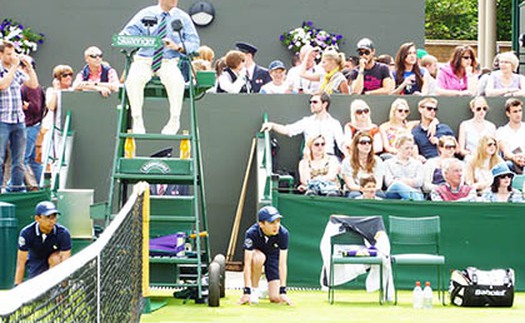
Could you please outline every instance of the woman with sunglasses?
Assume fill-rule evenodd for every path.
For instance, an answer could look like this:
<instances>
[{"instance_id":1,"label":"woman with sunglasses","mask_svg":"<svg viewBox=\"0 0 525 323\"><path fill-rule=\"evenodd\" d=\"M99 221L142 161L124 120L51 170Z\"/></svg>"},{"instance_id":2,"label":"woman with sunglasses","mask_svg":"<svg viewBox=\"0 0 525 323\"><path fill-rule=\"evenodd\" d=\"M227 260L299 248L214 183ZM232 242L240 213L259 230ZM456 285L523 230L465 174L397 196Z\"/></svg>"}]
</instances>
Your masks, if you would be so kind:
<instances>
[{"instance_id":1,"label":"woman with sunglasses","mask_svg":"<svg viewBox=\"0 0 525 323\"><path fill-rule=\"evenodd\" d=\"M480 139L476 149L472 154L466 158L465 177L465 184L472 186L477 190L479 194L489 188L493 181L493 176L490 170L504 160L499 155L499 151L496 139L493 135L484 135Z\"/></svg>"},{"instance_id":2,"label":"woman with sunglasses","mask_svg":"<svg viewBox=\"0 0 525 323\"><path fill-rule=\"evenodd\" d=\"M46 104L48 111L42 122L42 128L49 130L55 127L61 130L61 91L72 91L73 89L72 85L73 79L73 69L68 65L56 65L53 70L53 76L52 87L47 88L46 93Z\"/></svg>"},{"instance_id":3,"label":"woman with sunglasses","mask_svg":"<svg viewBox=\"0 0 525 323\"><path fill-rule=\"evenodd\" d=\"M364 100L356 99L350 104L350 121L344 127L344 143L347 148L351 146L353 138L358 131L368 132L374 140L374 144L373 148L375 153L378 154L383 151L383 145L379 128L376 124L372 123L371 116L371 110L368 104Z\"/></svg>"},{"instance_id":4,"label":"woman with sunglasses","mask_svg":"<svg viewBox=\"0 0 525 323\"><path fill-rule=\"evenodd\" d=\"M344 68L345 60L346 62L344 53L339 52L332 48L327 48L322 55L321 62L324 72L316 73L307 72L307 60L303 60L301 64L300 77L313 82L320 82L320 90L330 94L337 93L348 94L349 92L347 81L342 72ZM318 47L309 49L306 55L308 57L316 51L320 51Z\"/></svg>"},{"instance_id":5,"label":"woman with sunglasses","mask_svg":"<svg viewBox=\"0 0 525 323\"><path fill-rule=\"evenodd\" d=\"M410 42L401 45L396 55L395 62L395 70L393 73L396 88L390 94L403 95L427 95L428 93L430 80L428 71L420 67L418 63L416 47L414 43Z\"/></svg>"},{"instance_id":6,"label":"woman with sunglasses","mask_svg":"<svg viewBox=\"0 0 525 323\"><path fill-rule=\"evenodd\" d=\"M493 167L491 171L493 176L493 181L489 191L488 189L482 196L481 200L485 202L501 202L522 203L524 202L522 194L520 191L512 187L512 182L514 175L510 170L506 163L502 162Z\"/></svg>"},{"instance_id":7,"label":"woman with sunglasses","mask_svg":"<svg viewBox=\"0 0 525 323\"><path fill-rule=\"evenodd\" d=\"M461 122L459 129L459 134L458 138L459 142L459 155L466 156L475 153L480 138L486 135L495 136L496 128L494 124L486 119L489 108L488 104L484 97L480 96L475 98L470 101L470 109L473 114L471 119Z\"/></svg>"},{"instance_id":8,"label":"woman with sunglasses","mask_svg":"<svg viewBox=\"0 0 525 323\"><path fill-rule=\"evenodd\" d=\"M326 142L324 135L318 135L313 137L308 138L303 153L303 158L299 163L300 184L297 189L301 192L305 192L305 195L316 195L339 196L340 192L339 181L337 176L340 171L340 166L336 157L331 155L326 154L325 148Z\"/></svg>"},{"instance_id":9,"label":"woman with sunglasses","mask_svg":"<svg viewBox=\"0 0 525 323\"><path fill-rule=\"evenodd\" d=\"M474 74L477 66L477 62L474 50L469 46L457 46L452 53L450 61L439 69L437 76L437 94L445 96L471 96L477 93L477 75Z\"/></svg>"},{"instance_id":10,"label":"woman with sunglasses","mask_svg":"<svg viewBox=\"0 0 525 323\"><path fill-rule=\"evenodd\" d=\"M439 156L429 159L424 165L424 177L423 190L425 193L429 193L436 187L441 184L445 183L445 179L443 173L443 166L446 160L453 158L458 146L456 139L452 136L446 135L439 138L438 143L438 152Z\"/></svg>"},{"instance_id":11,"label":"woman with sunglasses","mask_svg":"<svg viewBox=\"0 0 525 323\"><path fill-rule=\"evenodd\" d=\"M361 195L360 179L367 175L373 175L376 182L376 191L380 192L383 184L383 163L381 159L374 154L373 145L374 138L367 132L358 131L356 134L349 149L348 157L343 160L342 165L342 174L348 193L348 198L354 198ZM377 195L385 195L381 193Z\"/></svg>"},{"instance_id":12,"label":"woman with sunglasses","mask_svg":"<svg viewBox=\"0 0 525 323\"><path fill-rule=\"evenodd\" d=\"M382 139L383 149L386 154L394 155L398 152L394 144L398 136L402 134L410 134L412 129L420 122L418 121L409 121L407 120L410 110L408 103L405 99L399 98L392 102L389 114L389 121L381 124L379 128Z\"/></svg>"},{"instance_id":13,"label":"woman with sunglasses","mask_svg":"<svg viewBox=\"0 0 525 323\"><path fill-rule=\"evenodd\" d=\"M498 55L499 63L499 70L491 73L487 80L486 90L485 91L487 96L525 96L525 76L515 73L519 65L519 61L515 54L511 52L505 52Z\"/></svg>"}]
</instances>

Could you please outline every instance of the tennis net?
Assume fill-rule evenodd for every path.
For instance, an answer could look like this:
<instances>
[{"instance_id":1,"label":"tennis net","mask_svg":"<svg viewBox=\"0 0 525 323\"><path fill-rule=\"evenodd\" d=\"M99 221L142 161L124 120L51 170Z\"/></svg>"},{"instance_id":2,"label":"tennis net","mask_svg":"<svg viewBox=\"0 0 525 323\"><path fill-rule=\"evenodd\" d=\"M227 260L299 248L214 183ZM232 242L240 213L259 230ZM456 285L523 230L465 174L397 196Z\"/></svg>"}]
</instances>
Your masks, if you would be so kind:
<instances>
[{"instance_id":1,"label":"tennis net","mask_svg":"<svg viewBox=\"0 0 525 323\"><path fill-rule=\"evenodd\" d=\"M142 234L144 194L146 185L137 184L134 192L119 213L98 239L94 243L57 266L7 292L0 294L0 322L119 322L139 322L144 300L142 293L142 259L143 239Z\"/></svg>"}]
</instances>

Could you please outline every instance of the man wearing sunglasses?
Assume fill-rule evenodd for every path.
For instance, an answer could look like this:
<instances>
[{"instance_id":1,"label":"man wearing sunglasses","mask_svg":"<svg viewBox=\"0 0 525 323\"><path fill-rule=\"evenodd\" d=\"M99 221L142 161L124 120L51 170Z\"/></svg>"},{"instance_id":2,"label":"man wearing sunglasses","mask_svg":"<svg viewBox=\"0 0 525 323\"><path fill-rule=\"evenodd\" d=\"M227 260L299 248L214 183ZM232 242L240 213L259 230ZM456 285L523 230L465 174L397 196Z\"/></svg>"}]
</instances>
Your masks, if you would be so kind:
<instances>
[{"instance_id":1,"label":"man wearing sunglasses","mask_svg":"<svg viewBox=\"0 0 525 323\"><path fill-rule=\"evenodd\" d=\"M289 136L294 136L303 133L305 141L309 138L321 134L326 138L326 145L325 152L330 155L335 155L335 143L341 152L347 151L343 147L343 132L342 127L339 121L331 116L328 112L331 100L329 95L324 92L317 92L311 96L309 103L312 114L292 124L283 125L272 122L264 122L260 131L275 131L281 134Z\"/></svg>"},{"instance_id":2,"label":"man wearing sunglasses","mask_svg":"<svg viewBox=\"0 0 525 323\"><path fill-rule=\"evenodd\" d=\"M437 123L435 131L430 131L431 124L434 120L434 125L438 108L438 101L434 98L424 98L418 102L418 110L421 116L420 124L411 131L417 146L421 161L425 161L430 158L437 157L438 155L437 145L441 136L448 135L455 137L453 130L448 125L441 123Z\"/></svg>"},{"instance_id":3,"label":"man wearing sunglasses","mask_svg":"<svg viewBox=\"0 0 525 323\"><path fill-rule=\"evenodd\" d=\"M387 65L375 61L375 48L373 42L367 38L362 38L357 44L357 53L359 57L359 65L351 71L348 80L354 94L376 95L379 94L389 94L393 90L395 85L394 80Z\"/></svg>"},{"instance_id":4,"label":"man wearing sunglasses","mask_svg":"<svg viewBox=\"0 0 525 323\"><path fill-rule=\"evenodd\" d=\"M506 125L498 128L496 134L498 144L509 167L513 171L518 174L522 174L525 166L525 122L522 121L523 115L523 103L521 100L514 98L509 98L505 104L505 111L509 121Z\"/></svg>"},{"instance_id":5,"label":"man wearing sunglasses","mask_svg":"<svg viewBox=\"0 0 525 323\"><path fill-rule=\"evenodd\" d=\"M91 46L86 49L84 53L86 64L77 75L73 83L74 90L79 91L96 91L100 92L102 96L107 97L113 92L117 91L120 85L117 73L112 67L103 62L103 53L97 46Z\"/></svg>"}]
</instances>

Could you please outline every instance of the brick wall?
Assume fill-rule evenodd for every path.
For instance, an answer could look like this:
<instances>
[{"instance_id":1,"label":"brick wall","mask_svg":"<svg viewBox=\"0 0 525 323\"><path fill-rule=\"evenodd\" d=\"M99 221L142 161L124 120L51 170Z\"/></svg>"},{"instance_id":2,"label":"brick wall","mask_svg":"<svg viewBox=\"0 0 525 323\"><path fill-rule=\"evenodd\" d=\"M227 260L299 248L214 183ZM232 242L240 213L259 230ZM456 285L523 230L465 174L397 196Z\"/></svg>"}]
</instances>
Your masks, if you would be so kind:
<instances>
[{"instance_id":1,"label":"brick wall","mask_svg":"<svg viewBox=\"0 0 525 323\"><path fill-rule=\"evenodd\" d=\"M436 57L439 62L447 62L454 48L459 45L468 45L474 48L477 53L477 41L469 41L447 40L428 40L428 38L425 42L425 50L430 54ZM496 52L501 52L510 51L512 48L511 42L507 41L498 41L497 44L498 48Z\"/></svg>"}]
</instances>

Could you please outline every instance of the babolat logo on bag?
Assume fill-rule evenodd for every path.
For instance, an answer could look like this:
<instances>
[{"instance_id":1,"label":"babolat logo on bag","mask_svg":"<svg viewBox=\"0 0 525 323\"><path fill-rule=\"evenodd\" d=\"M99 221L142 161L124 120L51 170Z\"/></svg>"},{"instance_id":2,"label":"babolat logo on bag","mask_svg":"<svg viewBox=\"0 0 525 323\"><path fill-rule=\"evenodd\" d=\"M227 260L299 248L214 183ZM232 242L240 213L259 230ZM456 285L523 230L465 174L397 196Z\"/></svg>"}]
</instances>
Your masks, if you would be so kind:
<instances>
[{"instance_id":1,"label":"babolat logo on bag","mask_svg":"<svg viewBox=\"0 0 525 323\"><path fill-rule=\"evenodd\" d=\"M495 269L488 271L479 270L473 267L469 267L462 271L456 270L452 272L449 291L450 290L451 303L458 306L475 307L510 307L513 305L514 291L514 284L515 278L513 269Z\"/></svg>"}]
</instances>

